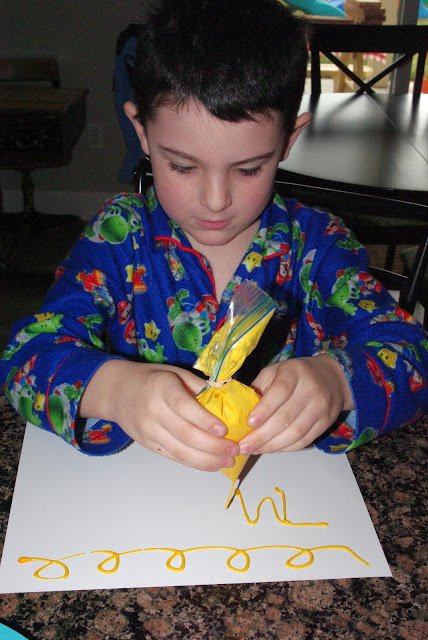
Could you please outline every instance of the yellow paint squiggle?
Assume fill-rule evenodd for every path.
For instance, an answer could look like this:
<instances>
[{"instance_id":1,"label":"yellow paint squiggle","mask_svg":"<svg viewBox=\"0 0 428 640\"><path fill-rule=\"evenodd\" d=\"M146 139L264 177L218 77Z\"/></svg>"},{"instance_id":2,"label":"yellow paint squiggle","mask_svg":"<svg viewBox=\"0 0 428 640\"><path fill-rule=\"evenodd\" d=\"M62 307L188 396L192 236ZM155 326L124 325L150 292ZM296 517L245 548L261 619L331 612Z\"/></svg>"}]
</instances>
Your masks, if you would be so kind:
<instances>
[{"instance_id":1,"label":"yellow paint squiggle","mask_svg":"<svg viewBox=\"0 0 428 640\"><path fill-rule=\"evenodd\" d=\"M327 550L338 550L346 552L365 565L371 566L347 546L339 545L330 545L307 548L285 545L267 545L242 549L226 546L204 546L182 549L157 547L136 549L122 552L118 552L111 550L99 550L91 551L90 554L107 554L106 558L97 565L97 571L106 574L113 574L119 569L121 556L146 552L167 552L171 554L164 565L169 571L180 572L186 568L186 554L199 551L216 550L223 550L232 552L225 562L229 570L241 573L247 572L251 564L250 553L261 550L291 550L296 552L285 563L286 568L298 570L305 569L313 564L315 557L315 552ZM276 520L285 526L302 527L329 527L328 523L323 522L307 523L294 523L287 519L285 493L276 486L275 491L281 496L283 516L279 515L276 505L271 497L264 497L257 507L255 519L251 519L249 515L241 492L238 488L234 493L240 500L244 516L248 524L255 525L260 519L261 508L265 502L270 502ZM88 554L81 553L57 559L21 556L17 561L21 564L38 561L46 563L34 572L34 577L43 580L52 580L67 579L69 575L69 567L62 561ZM57 566L62 570L62 574L55 577L46 577L40 573L52 566ZM232 564L238 557L244 561L243 567L239 568ZM300 563L296 561L307 558L306 562ZM106 568L108 563L112 563L111 568ZM178 560L180 564L174 564Z\"/></svg>"},{"instance_id":2,"label":"yellow paint squiggle","mask_svg":"<svg viewBox=\"0 0 428 640\"><path fill-rule=\"evenodd\" d=\"M66 560L72 558L85 555L85 553L81 553L62 558L58 560L45 558L35 557L28 557L24 556L19 558L18 562L22 564L34 561L41 561L46 563L41 567L33 574L36 578L44 580L51 580L66 579L69 575L69 570L67 566L61 560ZM54 565L58 566L63 570L63 574L55 577L47 577L40 575L41 572L49 567Z\"/></svg>"},{"instance_id":3,"label":"yellow paint squiggle","mask_svg":"<svg viewBox=\"0 0 428 640\"><path fill-rule=\"evenodd\" d=\"M271 497L266 497L262 499L257 508L255 519L251 520L248 513L242 494L238 487L233 494L240 499L241 504L245 518L248 524L255 525L258 521L260 517L260 512L262 505L266 502L270 502L276 519L282 524L289 526L308 527L308 526L323 527L329 527L328 523L324 522L308 523L294 523L287 519L286 514L286 502L285 493L277 487L275 487L275 491L281 496L283 511L283 517L281 518L274 502Z\"/></svg>"},{"instance_id":4,"label":"yellow paint squiggle","mask_svg":"<svg viewBox=\"0 0 428 640\"><path fill-rule=\"evenodd\" d=\"M102 561L97 567L98 570L103 573L107 573L111 574L116 572L119 567L119 559L121 555L126 555L136 553L143 551L142 549L136 549L138 550L133 550L120 553L115 552L110 550L102 550L92 551L91 554L100 553L106 553L111 555ZM105 569L104 566L105 565L112 560L114 560L114 564L112 569Z\"/></svg>"},{"instance_id":5,"label":"yellow paint squiggle","mask_svg":"<svg viewBox=\"0 0 428 640\"><path fill-rule=\"evenodd\" d=\"M341 550L349 553L356 559L365 565L370 566L367 562L348 547L343 545L327 545L318 547L308 548L286 545L267 545L242 549L226 546L207 546L195 547L181 550L173 548L145 548L118 553L110 550L98 550L90 552L91 554L100 553L106 553L110 555L97 566L97 570L103 573L113 574L119 569L120 561L120 556L143 552L168 552L172 554L165 563L166 568L175 572L180 572L184 570L186 565L186 554L193 552L211 550L225 550L233 552L226 561L227 567L232 571L243 573L247 572L250 567L250 552L275 549L298 551L284 563L289 569L302 570L312 565L315 558L314 552L328 550ZM45 558L38 558L20 557L17 562L23 563L34 561L47 562L33 574L35 578L46 580L66 579L69 575L69 568L61 561L86 554L82 553L58 560ZM59 565L63 570L63 575L52 578L41 576L40 572L52 565ZM246 561L241 569L231 563L240 556ZM293 562L306 554L309 559L301 565ZM112 569L105 569L104 565L112 559L116 560ZM180 561L179 567L172 564L178 557Z\"/></svg>"}]
</instances>

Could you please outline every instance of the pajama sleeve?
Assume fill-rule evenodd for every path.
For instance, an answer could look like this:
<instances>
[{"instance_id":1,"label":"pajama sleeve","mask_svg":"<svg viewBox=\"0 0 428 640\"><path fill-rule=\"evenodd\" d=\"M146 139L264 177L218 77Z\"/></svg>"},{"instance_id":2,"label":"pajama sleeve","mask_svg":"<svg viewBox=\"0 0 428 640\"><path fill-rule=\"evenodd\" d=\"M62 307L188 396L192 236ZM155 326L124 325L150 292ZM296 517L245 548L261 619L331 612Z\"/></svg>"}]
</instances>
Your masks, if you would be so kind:
<instances>
[{"instance_id":1,"label":"pajama sleeve","mask_svg":"<svg viewBox=\"0 0 428 640\"><path fill-rule=\"evenodd\" d=\"M114 228L119 229L130 222L126 212L113 204L93 219L57 271L55 284L51 287L39 312L16 323L12 329L11 340L2 357L0 376L5 395L20 414L33 424L55 433L69 443L87 453L95 455L113 453L122 448L130 439L117 424L99 421L95 427L87 428L86 422L78 417L79 401L90 379L101 365L114 358L129 357L131 351L116 356L108 352L105 339L109 329L117 323L118 301L127 300L132 293L131 285L126 280L125 266L132 263L132 233L118 235L111 232L108 241L100 232L100 221L108 219L109 226L105 225L105 235Z\"/></svg>"},{"instance_id":2,"label":"pajama sleeve","mask_svg":"<svg viewBox=\"0 0 428 640\"><path fill-rule=\"evenodd\" d=\"M337 453L349 450L397 427L417 419L428 410L428 333L411 315L400 308L385 288L369 274L368 257L366 251L339 219L330 216L329 221L323 232L319 229L307 229L305 247L299 267L299 295L303 303L303 311L298 324L302 342L306 342L305 349L313 354L325 353L337 359L344 369L354 398L355 410L346 414L315 444L326 452Z\"/></svg>"}]
</instances>

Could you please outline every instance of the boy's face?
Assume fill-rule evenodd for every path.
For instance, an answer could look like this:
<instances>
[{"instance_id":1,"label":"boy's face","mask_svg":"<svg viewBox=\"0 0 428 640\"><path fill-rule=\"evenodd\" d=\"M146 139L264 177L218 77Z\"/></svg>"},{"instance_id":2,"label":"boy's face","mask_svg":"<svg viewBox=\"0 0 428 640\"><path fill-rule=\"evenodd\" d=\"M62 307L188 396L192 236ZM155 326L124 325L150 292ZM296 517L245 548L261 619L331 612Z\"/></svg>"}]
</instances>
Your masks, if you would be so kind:
<instances>
[{"instance_id":1,"label":"boy's face","mask_svg":"<svg viewBox=\"0 0 428 640\"><path fill-rule=\"evenodd\" d=\"M221 246L227 244L252 227L255 233L259 216L268 204L278 163L287 156L292 144L300 131L292 135L287 146L279 115L275 111L270 119L260 115L256 121L248 120L233 123L216 119L199 103L191 102L178 109L164 105L159 108L156 119L143 128L135 118L135 106L128 102L124 109L133 122L139 136L143 151L151 156L156 194L164 210L198 246ZM305 120L299 128L304 128L309 120Z\"/></svg>"}]
</instances>

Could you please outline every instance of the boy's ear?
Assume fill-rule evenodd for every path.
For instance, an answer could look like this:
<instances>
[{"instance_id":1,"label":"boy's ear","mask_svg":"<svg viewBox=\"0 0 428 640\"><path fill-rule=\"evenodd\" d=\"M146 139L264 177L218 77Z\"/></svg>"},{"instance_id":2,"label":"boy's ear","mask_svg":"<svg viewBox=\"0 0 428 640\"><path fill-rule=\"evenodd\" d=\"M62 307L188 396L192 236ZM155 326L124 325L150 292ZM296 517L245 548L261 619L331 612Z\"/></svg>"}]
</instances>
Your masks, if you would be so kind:
<instances>
[{"instance_id":1,"label":"boy's ear","mask_svg":"<svg viewBox=\"0 0 428 640\"><path fill-rule=\"evenodd\" d=\"M311 115L309 112L305 112L297 117L294 128L289 138L288 142L286 146L281 160L285 160L288 156L290 152L292 147L301 133L310 123L311 119Z\"/></svg>"},{"instance_id":2,"label":"boy's ear","mask_svg":"<svg viewBox=\"0 0 428 640\"><path fill-rule=\"evenodd\" d=\"M149 154L146 135L144 128L137 118L137 109L135 104L130 101L124 102L124 111L127 116L130 120L134 127L141 144L142 149L145 154Z\"/></svg>"}]
</instances>

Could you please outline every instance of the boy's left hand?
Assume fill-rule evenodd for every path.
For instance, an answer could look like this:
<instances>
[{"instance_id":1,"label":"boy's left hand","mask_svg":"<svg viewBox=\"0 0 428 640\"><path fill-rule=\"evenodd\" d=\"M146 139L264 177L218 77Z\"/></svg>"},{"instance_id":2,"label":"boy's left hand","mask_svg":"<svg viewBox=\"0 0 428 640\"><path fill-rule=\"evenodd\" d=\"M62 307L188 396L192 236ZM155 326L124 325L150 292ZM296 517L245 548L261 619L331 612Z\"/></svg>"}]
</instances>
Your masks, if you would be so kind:
<instances>
[{"instance_id":1,"label":"boy's left hand","mask_svg":"<svg viewBox=\"0 0 428 640\"><path fill-rule=\"evenodd\" d=\"M332 425L342 411L354 409L353 397L345 374L340 364L331 356L322 354L318 356L292 359L266 367L259 374L251 386L261 395L260 401L248 417L248 423L255 430L240 441L240 451L244 454L299 450L309 445Z\"/></svg>"}]
</instances>

